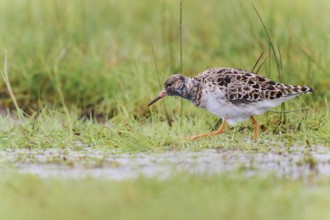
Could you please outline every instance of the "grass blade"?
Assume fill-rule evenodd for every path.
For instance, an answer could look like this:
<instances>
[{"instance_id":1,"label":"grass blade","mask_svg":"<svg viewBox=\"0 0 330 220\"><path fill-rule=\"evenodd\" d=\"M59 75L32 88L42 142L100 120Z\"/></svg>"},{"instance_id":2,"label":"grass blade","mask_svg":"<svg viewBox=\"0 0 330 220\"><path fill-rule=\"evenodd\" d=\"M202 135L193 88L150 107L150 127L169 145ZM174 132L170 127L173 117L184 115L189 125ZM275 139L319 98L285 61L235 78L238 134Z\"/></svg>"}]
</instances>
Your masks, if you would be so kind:
<instances>
[{"instance_id":1,"label":"grass blade","mask_svg":"<svg viewBox=\"0 0 330 220\"><path fill-rule=\"evenodd\" d=\"M264 30L266 34L272 51L274 55L277 66L278 71L280 68L278 59L277 54L275 50L275 48L269 33L259 13L253 3L251 3L259 19L263 26Z\"/></svg>"},{"instance_id":2,"label":"grass blade","mask_svg":"<svg viewBox=\"0 0 330 220\"><path fill-rule=\"evenodd\" d=\"M279 81L282 82L283 78L281 60L281 55L278 56L280 56L279 59L277 54L272 40L266 26L263 21L258 11L252 2L251 4L259 19L262 24L262 25L267 36L270 48L274 56L277 67L278 74L279 78ZM286 116L285 115L285 103L282 103L281 106L281 117L283 122L285 123ZM270 56L271 54L269 50L269 72L271 69L271 61ZM278 50L279 52L279 47ZM270 72L269 73L270 75Z\"/></svg>"},{"instance_id":3,"label":"grass blade","mask_svg":"<svg viewBox=\"0 0 330 220\"><path fill-rule=\"evenodd\" d=\"M263 62L262 60L258 68L255 72L256 73L258 73L265 62L267 60L268 56L267 54L264 59L263 58Z\"/></svg>"},{"instance_id":4,"label":"grass blade","mask_svg":"<svg viewBox=\"0 0 330 220\"><path fill-rule=\"evenodd\" d=\"M280 82L283 82L283 73L282 58L279 46L277 44L277 48L279 56L279 66L280 68L278 69L279 77ZM284 123L286 122L286 106L284 101L281 105L281 118Z\"/></svg>"},{"instance_id":5,"label":"grass blade","mask_svg":"<svg viewBox=\"0 0 330 220\"><path fill-rule=\"evenodd\" d=\"M264 52L262 52L256 62L251 70L252 73L260 61L264 54Z\"/></svg>"},{"instance_id":6,"label":"grass blade","mask_svg":"<svg viewBox=\"0 0 330 220\"><path fill-rule=\"evenodd\" d=\"M22 118L23 116L23 112L19 107L14 93L11 86L8 75L8 57L7 48L5 51L4 67L4 71L2 75L5 82L5 84L8 90L10 96L13 102L17 112L19 118Z\"/></svg>"},{"instance_id":7,"label":"grass blade","mask_svg":"<svg viewBox=\"0 0 330 220\"><path fill-rule=\"evenodd\" d=\"M183 59L182 44L182 0L180 2L180 18L179 22L180 34L180 71L182 74L183 70L183 61L182 57ZM182 98L181 100L180 117L180 127L182 127L183 119L183 111L184 103Z\"/></svg>"},{"instance_id":8,"label":"grass blade","mask_svg":"<svg viewBox=\"0 0 330 220\"><path fill-rule=\"evenodd\" d=\"M152 52L153 54L154 66L155 64L156 73L160 89L162 89L162 86L159 74L159 71L156 59L156 57L153 44L151 41ZM166 100L163 99L163 102L162 102L164 106L166 118L169 126L172 127L172 121L169 115L166 103Z\"/></svg>"}]
</instances>

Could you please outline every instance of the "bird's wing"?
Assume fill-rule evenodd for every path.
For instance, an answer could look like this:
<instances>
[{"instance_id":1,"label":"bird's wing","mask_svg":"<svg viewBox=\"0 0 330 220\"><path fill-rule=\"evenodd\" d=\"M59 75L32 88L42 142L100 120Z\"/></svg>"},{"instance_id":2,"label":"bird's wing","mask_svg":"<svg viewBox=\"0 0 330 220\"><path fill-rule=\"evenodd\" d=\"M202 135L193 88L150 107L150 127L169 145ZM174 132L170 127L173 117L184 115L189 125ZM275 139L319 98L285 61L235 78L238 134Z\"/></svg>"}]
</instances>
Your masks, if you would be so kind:
<instances>
[{"instance_id":1,"label":"bird's wing","mask_svg":"<svg viewBox=\"0 0 330 220\"><path fill-rule=\"evenodd\" d=\"M224 81L227 82L225 95L226 99L235 104L244 104L257 102L265 100L270 100L285 97L291 93L287 89L288 86L284 85L285 84L278 83L253 73L243 72L240 74L225 74Z\"/></svg>"},{"instance_id":2,"label":"bird's wing","mask_svg":"<svg viewBox=\"0 0 330 220\"><path fill-rule=\"evenodd\" d=\"M234 104L244 104L257 102L265 100L270 100L283 98L313 91L313 89L304 86L300 86L286 85L261 76L257 74L239 69L231 68L213 68L205 71L201 73L194 78L195 79L202 82L211 82L221 88L225 91L225 98Z\"/></svg>"}]
</instances>

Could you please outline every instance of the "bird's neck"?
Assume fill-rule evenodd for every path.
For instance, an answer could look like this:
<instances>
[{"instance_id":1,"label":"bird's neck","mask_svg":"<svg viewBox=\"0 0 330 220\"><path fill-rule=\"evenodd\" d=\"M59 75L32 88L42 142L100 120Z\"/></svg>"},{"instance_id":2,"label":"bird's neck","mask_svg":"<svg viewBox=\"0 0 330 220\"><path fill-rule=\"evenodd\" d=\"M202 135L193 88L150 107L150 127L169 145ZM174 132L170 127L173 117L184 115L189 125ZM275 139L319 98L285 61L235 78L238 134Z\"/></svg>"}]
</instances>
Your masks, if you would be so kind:
<instances>
[{"instance_id":1,"label":"bird's neck","mask_svg":"<svg viewBox=\"0 0 330 220\"><path fill-rule=\"evenodd\" d=\"M199 106L201 98L202 93L201 89L202 87L200 82L194 79L191 79L187 78L185 91L182 95L182 98L188 99L189 100L194 104L198 106Z\"/></svg>"}]
</instances>

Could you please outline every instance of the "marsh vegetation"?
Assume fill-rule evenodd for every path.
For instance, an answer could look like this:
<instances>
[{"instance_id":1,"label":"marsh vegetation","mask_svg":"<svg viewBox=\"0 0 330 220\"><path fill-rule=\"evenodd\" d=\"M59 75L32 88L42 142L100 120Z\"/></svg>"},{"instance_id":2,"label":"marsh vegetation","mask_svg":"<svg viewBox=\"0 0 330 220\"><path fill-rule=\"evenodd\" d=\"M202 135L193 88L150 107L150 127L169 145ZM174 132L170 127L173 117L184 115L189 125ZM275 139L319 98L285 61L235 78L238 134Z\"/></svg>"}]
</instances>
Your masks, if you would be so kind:
<instances>
[{"instance_id":1,"label":"marsh vegetation","mask_svg":"<svg viewBox=\"0 0 330 220\"><path fill-rule=\"evenodd\" d=\"M77 1L52 0L39 1L7 0L0 2L0 59L3 64L1 70L4 80L0 82L0 126L1 173L0 190L2 197L0 207L0 219L101 219L108 218L114 219L220 219L323 219L329 218L328 207L330 203L328 169L322 173L322 167L329 167L328 150L330 141L329 100L330 34L329 1L253 1L272 40L272 46L265 30L250 2L209 0L207 4L196 0L184 1L180 26L180 0L157 1ZM169 98L150 108L146 105L161 89L163 80L172 73L181 72L188 76L193 76L205 69L218 66L239 68L256 71L261 75L290 84L307 85L315 89L314 93L291 100L284 105L257 118L260 124L260 139L256 145L252 140L252 126L247 121L229 129L222 135L193 142L184 141L184 137L213 130L218 119L210 113L174 98ZM125 155L137 159L141 154L148 160L155 155L193 155L195 159L209 151L225 155L259 156L267 163L267 155L280 155L278 163L289 160L282 168L302 168L304 175L293 178L266 171L258 175L246 175L249 169L260 171L262 164L255 163L251 166L237 166L237 160L226 160L236 171L197 175L186 170L173 171L166 179L146 176L117 180L90 175L75 179L51 175L46 177L30 172L21 172L22 168L31 166L64 167L69 171L77 166L92 172L97 169L122 167L121 163L114 159ZM47 152L65 152L47 157ZM220 164L206 163L216 170ZM183 157L179 160L184 164L187 158ZM299 152L299 160L292 159ZM13 152L20 152L12 159ZM69 155L84 155L75 158Z\"/></svg>"}]
</instances>

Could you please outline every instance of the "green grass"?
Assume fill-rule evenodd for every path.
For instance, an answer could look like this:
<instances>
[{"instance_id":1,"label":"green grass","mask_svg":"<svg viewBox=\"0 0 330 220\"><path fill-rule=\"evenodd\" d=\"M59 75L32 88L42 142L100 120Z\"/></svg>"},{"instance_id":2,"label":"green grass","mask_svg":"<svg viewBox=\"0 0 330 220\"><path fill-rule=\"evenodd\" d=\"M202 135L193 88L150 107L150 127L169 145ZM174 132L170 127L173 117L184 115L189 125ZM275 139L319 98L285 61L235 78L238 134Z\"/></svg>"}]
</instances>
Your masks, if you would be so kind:
<instances>
[{"instance_id":1,"label":"green grass","mask_svg":"<svg viewBox=\"0 0 330 220\"><path fill-rule=\"evenodd\" d=\"M58 148L73 147L77 149L81 146L89 146L95 148L113 149L116 152L134 152L153 151L176 150L199 150L207 148L256 148L260 150L268 149L279 146L305 146L316 145L329 146L329 119L323 114L319 114L308 111L304 113L300 112L288 113L290 117L285 124L281 124L279 113L270 113L263 116L259 117L260 132L260 136L258 144L252 144L253 128L249 121L232 128L227 129L225 134L214 137L191 142L183 138L199 133L207 132L213 128L216 118L205 112L197 113L193 116L188 116L184 117L185 125L180 128L178 118L175 119L175 125L171 127L154 112L148 121L138 121L124 112L103 124L97 123L93 120L79 119L74 111L70 116L70 122L67 121L68 116L63 113L43 109L38 115L32 115L31 117L15 120L9 116L0 118L0 123L2 126L0 134L0 144L1 148Z\"/></svg>"},{"instance_id":2,"label":"green grass","mask_svg":"<svg viewBox=\"0 0 330 220\"><path fill-rule=\"evenodd\" d=\"M265 31L250 2L241 1L209 0L207 4L198 0L183 1L182 24L182 64L180 41L180 0L159 1L57 0L5 0L0 2L0 52L1 74L5 79L0 81L0 113L8 113L0 116L0 149L23 148L65 148L78 151L83 146L106 149L112 152L125 153L190 150L197 151L209 148L237 148L245 152L250 150L267 151L286 146L308 147L320 145L330 147L329 89L330 64L329 19L330 1L282 1L256 0L252 2L257 9L268 31L281 62L280 74ZM241 172L234 178L226 176L196 177L181 174L164 181L149 179L114 181L95 179L68 180L62 179L42 179L28 175L3 173L0 182L0 219L205 219L329 219L329 178L291 180L277 178L273 176L247 178ZM262 52L267 59L260 69L259 74L287 84L307 85L314 88L315 92L289 101L286 105L286 120L283 124L280 107L257 118L261 130L258 145L252 142L253 131L251 122L245 122L227 130L223 135L193 142L185 141L183 137L207 132L213 129L218 119L209 113L184 101L183 113L179 98L167 98L149 108L146 104L161 91L158 80L162 82L173 73L179 72L182 66L184 75L193 76L210 67L234 67L251 70ZM165 100L168 117L163 104Z\"/></svg>"},{"instance_id":3,"label":"green grass","mask_svg":"<svg viewBox=\"0 0 330 220\"><path fill-rule=\"evenodd\" d=\"M39 106L62 106L77 107L83 112L92 107L97 113L108 113L113 116L118 100L124 103L129 113L137 117L149 116L150 111L146 104L159 90L154 64L154 58L158 64L161 80L180 69L179 26L179 2L174 0L158 3L135 2L127 6L126 1L120 2L97 1L97 3L85 1L52 1L48 0L40 2L16 0L10 4L5 1L1 2L1 32L5 33L0 38L0 48L8 48L9 77L20 107L27 112L36 111ZM183 65L185 74L194 75L209 67L222 66L238 67L250 70L262 51L267 53L269 49L268 40L261 24L250 3L220 1L212 1L207 4L191 1L183 4ZM330 4L326 1L285 4L280 2L274 3L270 1L255 1L254 3L268 28L274 43L281 49L285 82L293 84L306 84L317 89L315 93L303 99L309 104L323 105L325 97L329 97L328 82L329 51L327 27L329 22L325 17ZM272 65L265 64L259 72L278 81L275 62L270 53ZM12 102L8 96L3 105L10 108ZM171 111L178 109L178 104L171 103ZM6 95L6 87L2 81L2 90ZM155 56L152 52L151 41L155 50ZM275 8L282 12L275 13Z\"/></svg>"},{"instance_id":4,"label":"green grass","mask_svg":"<svg viewBox=\"0 0 330 220\"><path fill-rule=\"evenodd\" d=\"M27 175L18 175L8 174L2 176L0 183L1 198L0 203L0 215L1 219L116 219L259 219L328 219L330 214L327 208L330 202L329 187L329 180L322 180L308 179L304 182L296 180L281 180L271 176L256 178L228 177L224 176L208 177L192 177L183 174L164 181L142 179L121 181L113 181L89 179L75 180L46 180Z\"/></svg>"},{"instance_id":5,"label":"green grass","mask_svg":"<svg viewBox=\"0 0 330 220\"><path fill-rule=\"evenodd\" d=\"M7 136L8 132L15 136L2 140L6 147L60 147L70 146L77 139L97 147L116 147L125 150L152 150L174 148L191 145L182 142L179 137L208 131L214 127L217 119L206 112L187 103L181 115L179 99L167 98L169 117L173 122L172 128L166 125L169 119L165 115L164 107L159 103L150 109L146 104L160 91L155 66L155 61L158 68L161 81L171 74L180 70L180 5L178 1L167 1L160 4L156 3L137 2L133 3L100 1L96 3L85 1L28 1L16 0L11 3L4 1L0 3L0 31L7 34L0 35L0 48L3 48L3 61L6 47L8 54L8 75L12 90L18 105L29 117L21 120L6 118L2 119L12 130L1 129L2 136ZM267 114L261 117L261 123L265 125L264 137L279 140L280 144L287 142L285 136L299 144L304 143L307 139L314 144L328 144L327 133L329 129L328 110L329 84L327 67L329 66L329 50L327 28L329 21L325 18L330 4L326 1L285 4L280 2L274 3L270 1L253 1L260 14L276 47L280 47L283 66L283 79L285 83L308 85L315 88L315 92L289 102L286 110L309 108L289 114L288 124L279 126L278 120L279 114ZM261 52L269 53L268 39L261 23L250 3L210 1L208 4L192 1L183 4L182 33L183 72L187 75L192 76L209 67L226 66L252 69ZM0 107L4 110L15 111L15 104L3 80L0 85L2 98ZM260 74L279 80L273 53L261 68ZM196 145L209 147L221 141L223 145L231 145L233 138L233 132L228 132L224 142L222 137L210 142L200 142ZM250 132L240 132L234 137L239 140L247 136L251 137ZM111 123L110 127L94 123L97 119ZM34 117L41 110L43 116L34 121ZM30 131L33 123L42 128ZM85 121L81 118L94 118L94 121ZM55 140L57 135L61 135L63 141ZM75 137L76 130L80 133L80 137Z\"/></svg>"}]
</instances>

